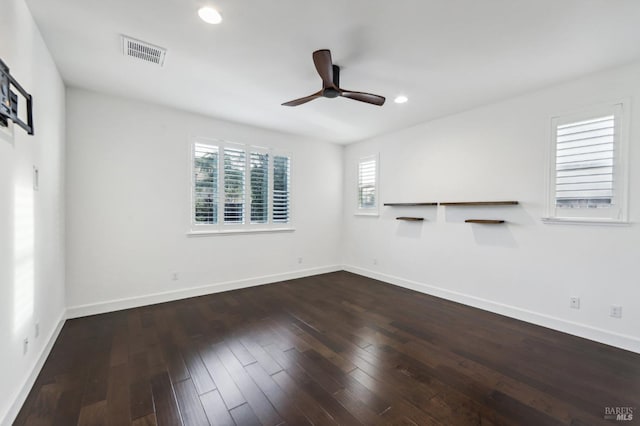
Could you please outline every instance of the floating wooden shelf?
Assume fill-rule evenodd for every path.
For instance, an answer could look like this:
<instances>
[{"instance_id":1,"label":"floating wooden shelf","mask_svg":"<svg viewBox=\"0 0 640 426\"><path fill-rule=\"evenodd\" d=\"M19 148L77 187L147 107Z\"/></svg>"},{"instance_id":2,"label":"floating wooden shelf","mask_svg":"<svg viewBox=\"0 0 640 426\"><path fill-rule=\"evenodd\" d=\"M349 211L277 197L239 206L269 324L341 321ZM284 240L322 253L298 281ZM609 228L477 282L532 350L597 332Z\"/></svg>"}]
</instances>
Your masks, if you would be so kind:
<instances>
[{"instance_id":1,"label":"floating wooden shelf","mask_svg":"<svg viewBox=\"0 0 640 426\"><path fill-rule=\"evenodd\" d=\"M424 221L424 218L420 217L396 217L396 220L411 221Z\"/></svg>"},{"instance_id":2,"label":"floating wooden shelf","mask_svg":"<svg viewBox=\"0 0 640 426\"><path fill-rule=\"evenodd\" d=\"M504 220L498 220L478 219L468 219L464 221L466 222L464 223L484 224L501 224L505 222Z\"/></svg>"},{"instance_id":3,"label":"floating wooden shelf","mask_svg":"<svg viewBox=\"0 0 640 426\"><path fill-rule=\"evenodd\" d=\"M490 206L511 205L515 205L519 204L518 201L477 201L475 202L441 202L440 205L445 206Z\"/></svg>"},{"instance_id":4,"label":"floating wooden shelf","mask_svg":"<svg viewBox=\"0 0 640 426\"><path fill-rule=\"evenodd\" d=\"M438 202L418 202L416 203L385 203L384 206L437 206Z\"/></svg>"}]
</instances>

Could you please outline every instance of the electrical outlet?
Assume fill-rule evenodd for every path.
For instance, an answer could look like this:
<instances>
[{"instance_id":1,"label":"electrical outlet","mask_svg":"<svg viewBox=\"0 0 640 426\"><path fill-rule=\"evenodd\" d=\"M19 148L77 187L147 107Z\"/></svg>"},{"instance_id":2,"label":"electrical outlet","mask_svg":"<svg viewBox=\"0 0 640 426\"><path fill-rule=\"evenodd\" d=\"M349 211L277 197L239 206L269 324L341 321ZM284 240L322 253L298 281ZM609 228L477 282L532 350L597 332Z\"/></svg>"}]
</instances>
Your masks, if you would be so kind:
<instances>
[{"instance_id":1,"label":"electrical outlet","mask_svg":"<svg viewBox=\"0 0 640 426\"><path fill-rule=\"evenodd\" d=\"M373 261L372 259L373 265L377 265L378 263L378 259L374 258Z\"/></svg>"},{"instance_id":2,"label":"electrical outlet","mask_svg":"<svg viewBox=\"0 0 640 426\"><path fill-rule=\"evenodd\" d=\"M302 257L298 257L297 262L299 263L297 264L301 264L303 263L303 259Z\"/></svg>"},{"instance_id":3,"label":"electrical outlet","mask_svg":"<svg viewBox=\"0 0 640 426\"><path fill-rule=\"evenodd\" d=\"M179 274L176 272L175 271L172 275L172 280L175 281L179 280Z\"/></svg>"},{"instance_id":4,"label":"electrical outlet","mask_svg":"<svg viewBox=\"0 0 640 426\"><path fill-rule=\"evenodd\" d=\"M36 322L35 325L35 337L38 338L40 333L40 327L39 322Z\"/></svg>"},{"instance_id":5,"label":"electrical outlet","mask_svg":"<svg viewBox=\"0 0 640 426\"><path fill-rule=\"evenodd\" d=\"M25 338L23 342L23 355L25 355L28 351L28 346L29 342L28 338Z\"/></svg>"},{"instance_id":6,"label":"electrical outlet","mask_svg":"<svg viewBox=\"0 0 640 426\"><path fill-rule=\"evenodd\" d=\"M610 316L614 318L621 318L622 316L622 306L616 305L611 305L610 312Z\"/></svg>"},{"instance_id":7,"label":"electrical outlet","mask_svg":"<svg viewBox=\"0 0 640 426\"><path fill-rule=\"evenodd\" d=\"M580 298L575 297L571 297L573 298L570 298L570 307L573 309L580 309Z\"/></svg>"}]
</instances>

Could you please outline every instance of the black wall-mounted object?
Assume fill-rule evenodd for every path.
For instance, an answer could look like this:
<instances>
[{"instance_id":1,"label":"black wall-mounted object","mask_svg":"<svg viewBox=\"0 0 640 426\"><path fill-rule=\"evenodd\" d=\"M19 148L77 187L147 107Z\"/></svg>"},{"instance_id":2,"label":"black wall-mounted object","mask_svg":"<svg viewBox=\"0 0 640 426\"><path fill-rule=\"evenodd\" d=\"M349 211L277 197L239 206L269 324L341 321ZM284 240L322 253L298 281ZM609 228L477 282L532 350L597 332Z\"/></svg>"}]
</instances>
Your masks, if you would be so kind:
<instances>
[{"instance_id":1,"label":"black wall-mounted object","mask_svg":"<svg viewBox=\"0 0 640 426\"><path fill-rule=\"evenodd\" d=\"M30 135L34 135L32 105L32 96L23 89L20 85L10 74L9 67L0 59L0 126L6 127L8 124L8 120L10 120L23 129ZM27 122L22 121L18 116L18 94L11 89L13 88L23 96L26 101L26 106Z\"/></svg>"}]
</instances>

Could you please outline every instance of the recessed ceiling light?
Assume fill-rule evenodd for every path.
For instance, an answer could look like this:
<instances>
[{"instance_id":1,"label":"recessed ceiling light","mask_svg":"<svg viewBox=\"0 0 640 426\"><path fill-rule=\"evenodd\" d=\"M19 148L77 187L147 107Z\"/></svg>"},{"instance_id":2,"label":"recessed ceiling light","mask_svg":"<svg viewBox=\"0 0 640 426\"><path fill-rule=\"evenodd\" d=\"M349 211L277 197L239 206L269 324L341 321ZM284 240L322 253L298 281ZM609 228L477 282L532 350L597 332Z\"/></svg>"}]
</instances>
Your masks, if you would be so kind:
<instances>
[{"instance_id":1,"label":"recessed ceiling light","mask_svg":"<svg viewBox=\"0 0 640 426\"><path fill-rule=\"evenodd\" d=\"M408 100L408 98L407 97L403 95L398 95L394 100L395 103L400 104L406 103Z\"/></svg>"},{"instance_id":2,"label":"recessed ceiling light","mask_svg":"<svg viewBox=\"0 0 640 426\"><path fill-rule=\"evenodd\" d=\"M198 14L201 19L205 22L211 24L218 24L222 21L222 17L220 13L215 9L211 7L203 7L198 10Z\"/></svg>"}]
</instances>

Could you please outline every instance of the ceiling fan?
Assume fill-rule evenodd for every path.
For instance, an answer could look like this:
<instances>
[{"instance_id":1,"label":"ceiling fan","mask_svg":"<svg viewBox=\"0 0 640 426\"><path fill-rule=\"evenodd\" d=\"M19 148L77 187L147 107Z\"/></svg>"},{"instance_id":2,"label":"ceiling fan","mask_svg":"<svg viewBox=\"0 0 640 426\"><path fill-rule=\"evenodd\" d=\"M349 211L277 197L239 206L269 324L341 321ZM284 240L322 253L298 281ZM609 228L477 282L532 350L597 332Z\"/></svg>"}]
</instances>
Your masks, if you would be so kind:
<instances>
[{"instance_id":1,"label":"ceiling fan","mask_svg":"<svg viewBox=\"0 0 640 426\"><path fill-rule=\"evenodd\" d=\"M339 96L375 105L382 106L385 101L385 97L373 94L344 90L339 87L339 82L340 70L339 66L333 64L330 51L327 48L313 52L313 59L316 69L322 80L322 90L309 96L293 100L282 104L284 106L297 106L321 97L330 98L335 98Z\"/></svg>"}]
</instances>

